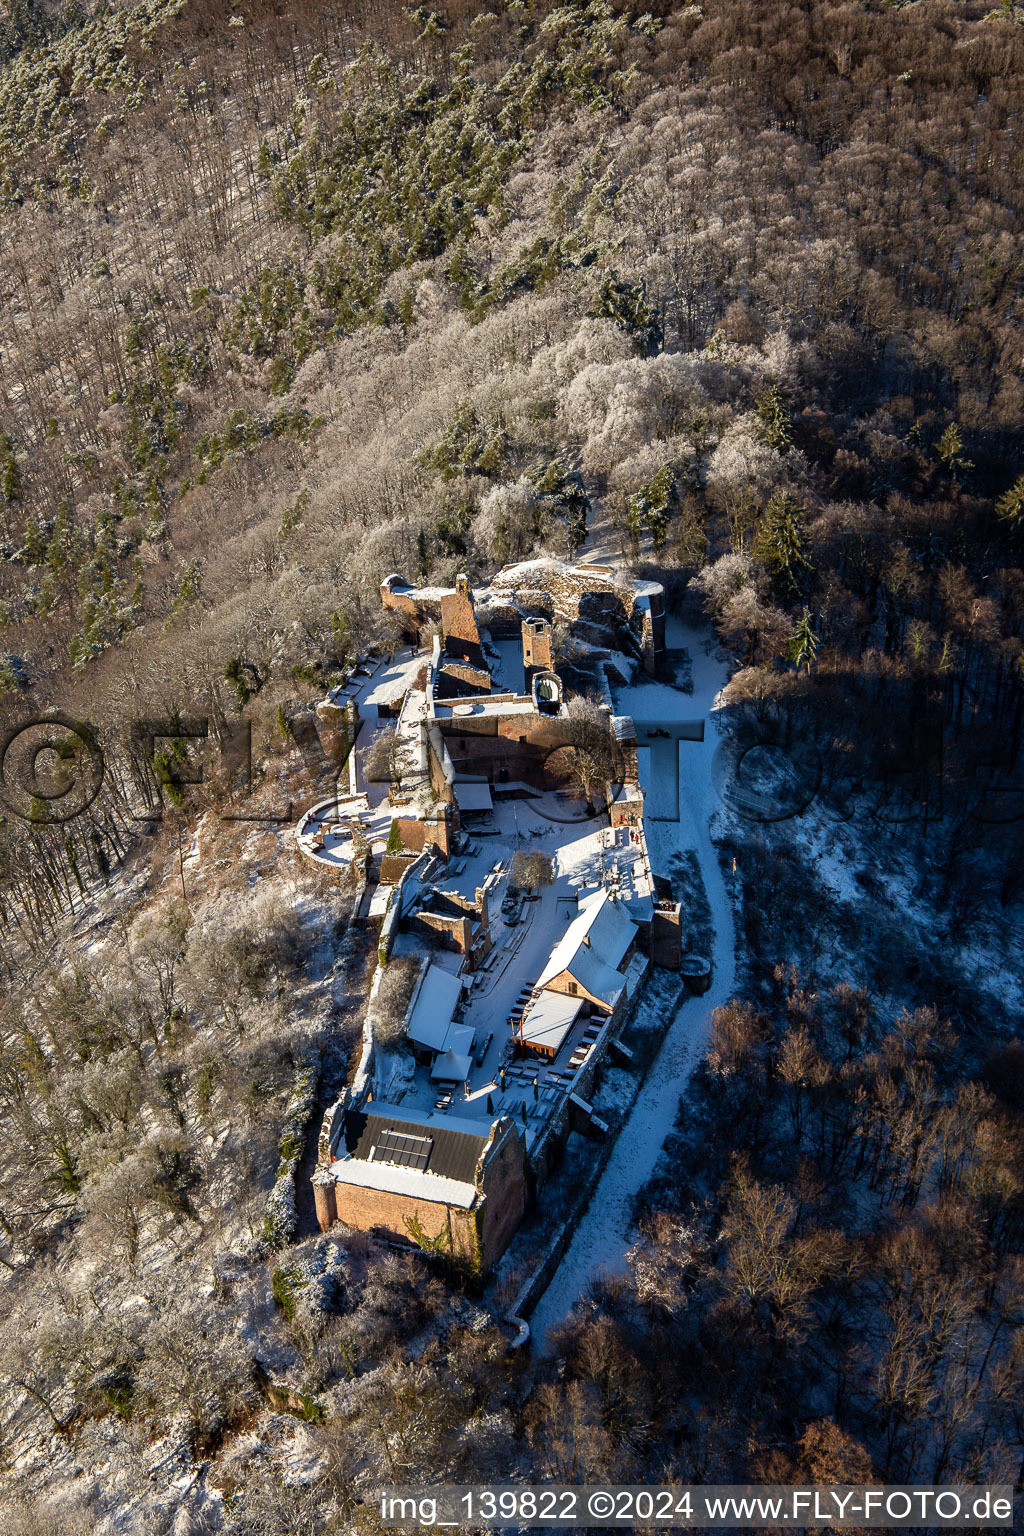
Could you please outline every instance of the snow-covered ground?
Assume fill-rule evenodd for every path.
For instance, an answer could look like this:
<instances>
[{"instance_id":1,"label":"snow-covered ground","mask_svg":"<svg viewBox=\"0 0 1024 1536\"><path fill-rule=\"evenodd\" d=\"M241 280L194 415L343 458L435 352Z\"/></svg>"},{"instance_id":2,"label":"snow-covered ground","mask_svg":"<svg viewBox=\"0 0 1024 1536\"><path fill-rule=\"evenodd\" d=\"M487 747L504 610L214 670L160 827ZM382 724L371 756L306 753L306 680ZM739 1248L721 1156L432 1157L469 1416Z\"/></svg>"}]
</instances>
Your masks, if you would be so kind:
<instances>
[{"instance_id":1,"label":"snow-covered ground","mask_svg":"<svg viewBox=\"0 0 1024 1536\"><path fill-rule=\"evenodd\" d=\"M317 862L343 870L349 868L354 852L353 829L358 826L374 855L384 853L394 814L386 781L366 779L363 762L375 736L394 725L399 737L399 761L402 777L412 795L426 779L418 765L418 724L425 695L414 684L425 663L425 653L405 646L391 658L375 660L355 671L346 686L332 689L327 697L336 704L355 701L363 724L357 743L339 780L337 794L321 799L302 813L294 831L300 851ZM394 707L406 700L400 719L378 714L379 706Z\"/></svg>"},{"instance_id":2,"label":"snow-covered ground","mask_svg":"<svg viewBox=\"0 0 1024 1536\"><path fill-rule=\"evenodd\" d=\"M479 1064L472 1068L464 1090L458 1089L450 1111L462 1118L491 1117L488 1106L520 1116L525 1107L527 1145L539 1134L580 1068L569 1068L577 1048L593 1019L579 1019L550 1063L534 1061L522 1069L505 1061L511 1015L521 995L533 988L555 945L579 911L578 899L613 881L629 905L650 911L650 886L640 849L607 826L602 815L575 822L553 821L532 801L498 801L489 816L473 823L477 829L437 886L471 899L481 886L488 889L491 933L495 948L475 977L460 1021L474 1032L474 1051L489 1040ZM513 858L519 850L544 852L553 858L554 882L541 890L537 900L524 903L511 926L502 908ZM426 1067L414 1067L404 1052L392 1078L382 1076L375 1096L425 1109L433 1107L439 1092ZM407 932L395 940L394 955L423 956L422 936ZM455 971L460 963L458 955L435 951L430 963ZM538 1078L541 1094L533 1095L532 1078ZM509 1077L502 1086L499 1075L504 1064ZM554 802L564 812L564 805L545 795L540 803Z\"/></svg>"},{"instance_id":3,"label":"snow-covered ground","mask_svg":"<svg viewBox=\"0 0 1024 1536\"><path fill-rule=\"evenodd\" d=\"M713 984L707 995L684 1000L672 1021L631 1114L622 1129L587 1210L549 1286L532 1315L531 1326L536 1343L542 1348L548 1330L567 1318L577 1300L600 1275L623 1272L632 1238L631 1227L634 1200L653 1172L664 1141L673 1126L681 1096L705 1042L711 1011L731 996L735 964L732 908L708 828L720 803L711 782L710 763L719 739L714 712L716 699L727 680L727 666L714 658L715 645L704 632L690 630L670 619L667 638L670 648L686 647L693 662L693 694L688 694L653 681L616 692L616 709L634 716L642 742L644 720L706 717L705 741L679 743L679 822L646 820L647 834L653 869L666 870L674 853L692 848L697 854L714 921ZM647 754L641 749L641 776Z\"/></svg>"},{"instance_id":4,"label":"snow-covered ground","mask_svg":"<svg viewBox=\"0 0 1024 1536\"><path fill-rule=\"evenodd\" d=\"M608 563L617 563L623 556L621 535L602 500L596 498L592 503L591 512L588 520L587 535L578 559L581 564Z\"/></svg>"}]
</instances>

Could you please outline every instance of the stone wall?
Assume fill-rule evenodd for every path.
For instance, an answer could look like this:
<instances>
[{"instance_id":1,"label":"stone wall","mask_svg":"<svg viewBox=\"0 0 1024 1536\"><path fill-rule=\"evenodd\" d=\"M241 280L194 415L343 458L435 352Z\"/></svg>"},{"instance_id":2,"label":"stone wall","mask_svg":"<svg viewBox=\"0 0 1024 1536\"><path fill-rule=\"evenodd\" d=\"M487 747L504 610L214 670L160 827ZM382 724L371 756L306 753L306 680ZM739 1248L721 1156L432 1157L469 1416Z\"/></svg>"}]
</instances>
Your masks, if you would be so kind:
<instances>
[{"instance_id":1,"label":"stone wall","mask_svg":"<svg viewBox=\"0 0 1024 1536\"><path fill-rule=\"evenodd\" d=\"M491 677L489 672L481 667L473 665L469 660L451 658L444 653L436 675L436 692L440 698L457 698L480 694L489 694L491 690Z\"/></svg>"},{"instance_id":2,"label":"stone wall","mask_svg":"<svg viewBox=\"0 0 1024 1536\"><path fill-rule=\"evenodd\" d=\"M474 601L468 578L464 575L457 575L455 582L455 589L440 599L441 620L446 647L451 643L451 655L459 655L461 647L468 646L479 648L480 639L474 611Z\"/></svg>"},{"instance_id":3,"label":"stone wall","mask_svg":"<svg viewBox=\"0 0 1024 1536\"><path fill-rule=\"evenodd\" d=\"M665 647L664 591L654 582L632 582L613 567L597 565L574 566L552 561L531 563L523 568L511 567L497 574L491 586L495 601L500 604L505 596L524 609L538 607L550 616L615 628L624 621L643 658L645 670L652 673Z\"/></svg>"},{"instance_id":4,"label":"stone wall","mask_svg":"<svg viewBox=\"0 0 1024 1536\"><path fill-rule=\"evenodd\" d=\"M679 904L661 903L652 915L650 930L650 952L653 963L661 968L678 971L680 967L682 952L681 908Z\"/></svg>"},{"instance_id":5,"label":"stone wall","mask_svg":"<svg viewBox=\"0 0 1024 1536\"><path fill-rule=\"evenodd\" d=\"M423 626L440 620L440 601L426 602L415 588L404 584L392 577L382 584L381 591L382 606L387 610L396 613L402 621L404 636L419 643Z\"/></svg>"},{"instance_id":6,"label":"stone wall","mask_svg":"<svg viewBox=\"0 0 1024 1536\"><path fill-rule=\"evenodd\" d=\"M409 1226L418 1224L427 1239L448 1238L449 1226L454 1252L472 1260L477 1250L476 1216L474 1212L411 1196L340 1183L332 1179L329 1183L319 1183L314 1186L318 1223L324 1232L337 1220L364 1232L378 1231L393 1240L414 1242Z\"/></svg>"},{"instance_id":7,"label":"stone wall","mask_svg":"<svg viewBox=\"0 0 1024 1536\"><path fill-rule=\"evenodd\" d=\"M418 855L414 852L404 854L384 854L381 859L379 879L379 884L397 884L408 867L415 862Z\"/></svg>"},{"instance_id":8,"label":"stone wall","mask_svg":"<svg viewBox=\"0 0 1024 1536\"><path fill-rule=\"evenodd\" d=\"M616 779L621 783L639 783L638 752L638 738L635 723L631 716L612 716L611 727L613 739L613 759Z\"/></svg>"},{"instance_id":9,"label":"stone wall","mask_svg":"<svg viewBox=\"0 0 1024 1536\"><path fill-rule=\"evenodd\" d=\"M484 1171L483 1203L480 1235L483 1269L488 1270L504 1251L521 1222L527 1206L528 1191L524 1140L511 1125L504 1132Z\"/></svg>"},{"instance_id":10,"label":"stone wall","mask_svg":"<svg viewBox=\"0 0 1024 1536\"><path fill-rule=\"evenodd\" d=\"M418 908L412 912L404 924L409 931L431 936L440 942L442 947L465 956L470 955L472 948L472 922L468 917L432 912Z\"/></svg>"},{"instance_id":11,"label":"stone wall","mask_svg":"<svg viewBox=\"0 0 1024 1536\"><path fill-rule=\"evenodd\" d=\"M608 808L611 827L616 828L622 826L635 828L639 826L643 818L643 809L644 803L642 797L638 795L634 798L620 798L616 801L611 798L612 786L608 786Z\"/></svg>"},{"instance_id":12,"label":"stone wall","mask_svg":"<svg viewBox=\"0 0 1024 1536\"><path fill-rule=\"evenodd\" d=\"M477 887L475 900L463 897L458 892L440 892L411 912L404 921L406 931L424 933L440 939L445 948L467 957L469 971L476 969L493 948L490 934L487 892Z\"/></svg>"},{"instance_id":13,"label":"stone wall","mask_svg":"<svg viewBox=\"0 0 1024 1536\"><path fill-rule=\"evenodd\" d=\"M549 670L553 667L551 646L552 628L550 622L544 619L526 619L522 621L521 630L524 669L529 673L530 669Z\"/></svg>"},{"instance_id":14,"label":"stone wall","mask_svg":"<svg viewBox=\"0 0 1024 1536\"><path fill-rule=\"evenodd\" d=\"M426 737L426 759L428 776L431 788L442 804L454 810L455 799L454 788L454 768L439 724L432 724L424 728Z\"/></svg>"},{"instance_id":15,"label":"stone wall","mask_svg":"<svg viewBox=\"0 0 1024 1536\"><path fill-rule=\"evenodd\" d=\"M578 998L591 1004L603 1018L607 1016L608 1011L602 1003L583 987L579 983L570 971L566 970L551 978L545 984L545 989L559 994Z\"/></svg>"},{"instance_id":16,"label":"stone wall","mask_svg":"<svg viewBox=\"0 0 1024 1536\"><path fill-rule=\"evenodd\" d=\"M498 1140L477 1175L477 1200L469 1210L430 1200L338 1182L330 1174L329 1140L337 1120L332 1117L321 1134L318 1172L314 1178L314 1194L318 1224L325 1232L337 1221L366 1232L378 1232L396 1241L415 1242L414 1232L417 1228L431 1241L441 1237L444 1248L488 1270L503 1253L523 1218L527 1201L525 1145L514 1124L505 1120L496 1132Z\"/></svg>"},{"instance_id":17,"label":"stone wall","mask_svg":"<svg viewBox=\"0 0 1024 1536\"><path fill-rule=\"evenodd\" d=\"M509 568L495 576L487 617L493 612L498 623L509 614L566 619L578 624L591 637L610 627L642 657L645 670L652 674L665 648L664 590L656 582L632 582L613 567L597 565L574 566L551 560ZM389 577L381 586L382 606L401 615L409 636L417 635L429 621L440 619L446 638L453 638L452 655L460 654L462 647L480 643L469 579L459 575L454 590L413 587L398 576Z\"/></svg>"},{"instance_id":18,"label":"stone wall","mask_svg":"<svg viewBox=\"0 0 1024 1536\"><path fill-rule=\"evenodd\" d=\"M397 826L403 849L410 852L419 853L425 848L433 848L448 858L451 851L453 829L451 817L442 810L441 814L424 818L410 817L395 817L392 823L393 828Z\"/></svg>"},{"instance_id":19,"label":"stone wall","mask_svg":"<svg viewBox=\"0 0 1024 1536\"><path fill-rule=\"evenodd\" d=\"M568 732L565 718L518 711L505 716L489 711L483 715L437 721L455 771L486 775L491 782L520 779L541 789L558 788L564 781L564 772L559 772L558 765L546 766L553 753L566 744Z\"/></svg>"}]
</instances>

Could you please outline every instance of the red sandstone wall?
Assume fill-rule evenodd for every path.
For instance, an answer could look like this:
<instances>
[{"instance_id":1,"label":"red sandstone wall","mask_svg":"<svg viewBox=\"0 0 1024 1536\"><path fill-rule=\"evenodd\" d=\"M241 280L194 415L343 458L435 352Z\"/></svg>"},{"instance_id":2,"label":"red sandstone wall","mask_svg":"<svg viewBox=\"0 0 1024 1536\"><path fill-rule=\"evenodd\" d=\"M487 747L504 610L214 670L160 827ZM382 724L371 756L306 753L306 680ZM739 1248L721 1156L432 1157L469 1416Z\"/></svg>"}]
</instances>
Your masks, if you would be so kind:
<instances>
[{"instance_id":1,"label":"red sandstone wall","mask_svg":"<svg viewBox=\"0 0 1024 1536\"><path fill-rule=\"evenodd\" d=\"M642 818L642 801L627 801L625 802L613 802L609 807L609 814L612 827L625 825L633 827L637 826Z\"/></svg>"},{"instance_id":2,"label":"red sandstone wall","mask_svg":"<svg viewBox=\"0 0 1024 1536\"><path fill-rule=\"evenodd\" d=\"M565 722L536 714L518 714L505 717L491 715L475 719L438 721L456 771L486 773L491 780L498 779L501 768L505 768L509 779L522 779L544 789L558 787L564 780L555 767L545 772L545 764L550 754L566 742Z\"/></svg>"},{"instance_id":3,"label":"red sandstone wall","mask_svg":"<svg viewBox=\"0 0 1024 1536\"><path fill-rule=\"evenodd\" d=\"M491 681L489 673L471 665L465 661L457 661L443 656L440 669L440 674L457 682L463 687L486 693L490 691Z\"/></svg>"},{"instance_id":4,"label":"red sandstone wall","mask_svg":"<svg viewBox=\"0 0 1024 1536\"><path fill-rule=\"evenodd\" d=\"M568 971L564 972L545 983L545 989L565 995L577 997L584 1001L589 1001L605 1017L608 1011L606 1007L583 988Z\"/></svg>"},{"instance_id":5,"label":"red sandstone wall","mask_svg":"<svg viewBox=\"0 0 1024 1536\"><path fill-rule=\"evenodd\" d=\"M417 1219L426 1237L433 1238L446 1231L449 1209L453 1242L456 1252L471 1258L475 1249L472 1213L427 1200L344 1184L335 1184L334 1189L337 1219L367 1233L377 1227L396 1239L412 1242L407 1223L407 1219Z\"/></svg>"},{"instance_id":6,"label":"red sandstone wall","mask_svg":"<svg viewBox=\"0 0 1024 1536\"><path fill-rule=\"evenodd\" d=\"M439 817L426 821L410 817L395 817L393 823L398 825L403 848L411 852L420 853L425 847L434 846L447 857L450 851L450 828L446 816Z\"/></svg>"},{"instance_id":7,"label":"red sandstone wall","mask_svg":"<svg viewBox=\"0 0 1024 1536\"><path fill-rule=\"evenodd\" d=\"M468 583L462 578L457 578L455 591L446 595L441 598L441 620L445 638L460 641L470 645L479 646L479 634L475 618L473 604Z\"/></svg>"},{"instance_id":8,"label":"red sandstone wall","mask_svg":"<svg viewBox=\"0 0 1024 1536\"><path fill-rule=\"evenodd\" d=\"M325 1232L337 1219L356 1229L369 1232L376 1228L399 1240L412 1241L406 1221L415 1217L427 1238L447 1232L449 1215L454 1249L468 1258L474 1256L476 1214L427 1200L342 1184L314 1185L318 1223ZM508 1134L486 1167L481 1239L482 1263L487 1270L500 1256L517 1229L526 1209L527 1193L524 1144L518 1134Z\"/></svg>"},{"instance_id":9,"label":"red sandstone wall","mask_svg":"<svg viewBox=\"0 0 1024 1536\"><path fill-rule=\"evenodd\" d=\"M484 1268L489 1269L504 1251L518 1227L525 1212L527 1199L524 1146L520 1136L508 1135L487 1166L485 1187L486 1199L483 1214L482 1247Z\"/></svg>"},{"instance_id":10,"label":"red sandstone wall","mask_svg":"<svg viewBox=\"0 0 1024 1536\"><path fill-rule=\"evenodd\" d=\"M471 921L467 918L417 911L407 919L407 926L412 931L426 931L441 939L445 947L464 955L469 954L472 942Z\"/></svg>"},{"instance_id":11,"label":"red sandstone wall","mask_svg":"<svg viewBox=\"0 0 1024 1536\"><path fill-rule=\"evenodd\" d=\"M381 859L380 874L380 884L397 884L404 872L415 859L416 854L397 854L389 855L385 854Z\"/></svg>"},{"instance_id":12,"label":"red sandstone wall","mask_svg":"<svg viewBox=\"0 0 1024 1536\"><path fill-rule=\"evenodd\" d=\"M427 830L424 822L416 818L403 818L394 818L393 825L397 825L403 848L415 853L421 852L427 839L426 834Z\"/></svg>"},{"instance_id":13,"label":"red sandstone wall","mask_svg":"<svg viewBox=\"0 0 1024 1536\"><path fill-rule=\"evenodd\" d=\"M397 612L406 620L406 633L411 636L418 637L419 630L424 621L420 606L411 595L381 591L382 605L385 609Z\"/></svg>"},{"instance_id":14,"label":"red sandstone wall","mask_svg":"<svg viewBox=\"0 0 1024 1536\"><path fill-rule=\"evenodd\" d=\"M523 659L525 668L536 668L547 671L552 667L551 644L551 630L547 625L538 632L533 631L530 621L523 621L522 628Z\"/></svg>"}]
</instances>

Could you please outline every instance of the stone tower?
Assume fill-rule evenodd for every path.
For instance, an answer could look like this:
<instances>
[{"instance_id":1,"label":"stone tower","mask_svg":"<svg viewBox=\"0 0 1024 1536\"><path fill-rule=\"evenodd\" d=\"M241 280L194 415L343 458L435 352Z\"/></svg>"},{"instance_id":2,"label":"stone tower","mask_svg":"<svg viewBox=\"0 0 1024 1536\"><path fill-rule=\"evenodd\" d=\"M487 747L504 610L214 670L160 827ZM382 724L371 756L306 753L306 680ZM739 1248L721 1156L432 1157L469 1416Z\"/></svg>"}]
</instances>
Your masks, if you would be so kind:
<instances>
[{"instance_id":1,"label":"stone tower","mask_svg":"<svg viewBox=\"0 0 1024 1536\"><path fill-rule=\"evenodd\" d=\"M552 670L552 624L544 618L523 619L522 626L523 664L528 681L532 670Z\"/></svg>"}]
</instances>

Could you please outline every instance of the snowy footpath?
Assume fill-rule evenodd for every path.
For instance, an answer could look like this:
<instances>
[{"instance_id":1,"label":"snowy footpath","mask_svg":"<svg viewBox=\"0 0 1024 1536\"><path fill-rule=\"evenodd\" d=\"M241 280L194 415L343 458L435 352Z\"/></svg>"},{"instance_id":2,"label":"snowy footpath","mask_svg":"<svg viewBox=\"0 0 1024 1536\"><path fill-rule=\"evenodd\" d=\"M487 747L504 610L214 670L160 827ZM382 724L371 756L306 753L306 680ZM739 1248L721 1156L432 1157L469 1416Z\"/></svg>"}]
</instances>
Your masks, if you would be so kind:
<instances>
[{"instance_id":1,"label":"snowy footpath","mask_svg":"<svg viewBox=\"0 0 1024 1536\"><path fill-rule=\"evenodd\" d=\"M541 1297L530 1320L535 1347L544 1348L547 1331L567 1318L579 1298L597 1278L626 1271L626 1255L633 1241L631 1218L634 1200L652 1174L667 1135L673 1129L681 1095L705 1045L711 1012L732 994L735 956L731 907L709 831L710 820L720 805L711 781L710 764L718 739L714 701L727 680L727 667L708 654L709 635L669 622L667 639L671 649L687 648L693 662L693 695L655 682L617 692L616 709L634 716L642 744L644 720L705 718L705 741L679 743L679 822L647 820L647 836L654 870L667 870L674 854L692 848L698 857L715 929L712 987L702 998L687 994L678 1008L634 1106L619 1135L591 1201L547 1290ZM648 809L656 808L658 786L650 786ZM648 752L641 747L641 778Z\"/></svg>"}]
</instances>

